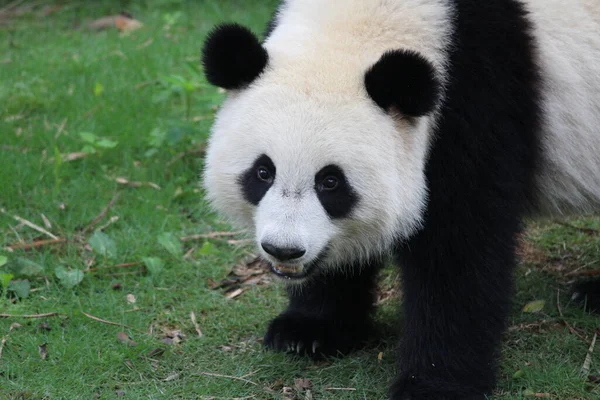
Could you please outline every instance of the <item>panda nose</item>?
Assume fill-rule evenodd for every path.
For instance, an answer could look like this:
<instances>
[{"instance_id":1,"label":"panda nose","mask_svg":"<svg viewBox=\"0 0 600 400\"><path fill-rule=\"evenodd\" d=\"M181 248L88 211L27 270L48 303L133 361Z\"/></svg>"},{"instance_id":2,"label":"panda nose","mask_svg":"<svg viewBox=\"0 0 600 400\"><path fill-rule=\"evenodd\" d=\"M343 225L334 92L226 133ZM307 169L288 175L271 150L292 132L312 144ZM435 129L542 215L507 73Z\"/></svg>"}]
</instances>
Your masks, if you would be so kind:
<instances>
[{"instance_id":1,"label":"panda nose","mask_svg":"<svg viewBox=\"0 0 600 400\"><path fill-rule=\"evenodd\" d=\"M273 245L266 242L262 242L261 245L264 251L270 255L276 258L280 261L287 261L296 259L302 257L306 252L305 250L300 248L296 248L278 247Z\"/></svg>"}]
</instances>

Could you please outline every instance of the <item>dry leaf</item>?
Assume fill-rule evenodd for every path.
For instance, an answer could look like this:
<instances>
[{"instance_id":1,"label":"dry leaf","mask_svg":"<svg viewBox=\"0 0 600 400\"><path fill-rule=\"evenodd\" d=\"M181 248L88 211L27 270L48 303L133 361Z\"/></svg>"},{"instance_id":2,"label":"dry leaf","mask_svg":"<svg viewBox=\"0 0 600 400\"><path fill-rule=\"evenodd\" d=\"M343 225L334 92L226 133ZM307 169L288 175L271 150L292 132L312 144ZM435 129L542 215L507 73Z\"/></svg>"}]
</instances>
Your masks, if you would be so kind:
<instances>
[{"instance_id":1,"label":"dry leaf","mask_svg":"<svg viewBox=\"0 0 600 400\"><path fill-rule=\"evenodd\" d=\"M233 299L237 297L244 292L244 290L240 288L230 291L226 292L225 297L229 299Z\"/></svg>"},{"instance_id":2,"label":"dry leaf","mask_svg":"<svg viewBox=\"0 0 600 400\"><path fill-rule=\"evenodd\" d=\"M184 333L179 330L175 329L176 330L163 330L164 336L162 340L163 343L171 345L174 344L176 345L180 343L184 340L185 340L186 336Z\"/></svg>"},{"instance_id":3,"label":"dry leaf","mask_svg":"<svg viewBox=\"0 0 600 400\"><path fill-rule=\"evenodd\" d=\"M52 225L46 216L42 213L40 214L43 221L46 229L50 230L52 229Z\"/></svg>"},{"instance_id":4,"label":"dry leaf","mask_svg":"<svg viewBox=\"0 0 600 400\"><path fill-rule=\"evenodd\" d=\"M383 352L379 352L378 356L377 358L379 362L381 362L383 357Z\"/></svg>"},{"instance_id":5,"label":"dry leaf","mask_svg":"<svg viewBox=\"0 0 600 400\"><path fill-rule=\"evenodd\" d=\"M203 334L198 323L197 324L196 317L194 311L191 311L190 316L192 322L198 335L198 337L202 337L203 335Z\"/></svg>"},{"instance_id":6,"label":"dry leaf","mask_svg":"<svg viewBox=\"0 0 600 400\"><path fill-rule=\"evenodd\" d=\"M147 357L151 358L155 357L159 357L163 355L165 351L165 349L161 348L154 348L147 353Z\"/></svg>"},{"instance_id":7,"label":"dry leaf","mask_svg":"<svg viewBox=\"0 0 600 400\"><path fill-rule=\"evenodd\" d=\"M589 376L591 368L592 361L592 357L594 350L595 345L597 338L598 333L595 333L589 348L586 354L586 356L583 365L581 369L581 375L585 377Z\"/></svg>"},{"instance_id":8,"label":"dry leaf","mask_svg":"<svg viewBox=\"0 0 600 400\"><path fill-rule=\"evenodd\" d=\"M529 303L524 306L522 311L526 313L538 313L542 311L545 305L545 301L543 300L537 300Z\"/></svg>"},{"instance_id":9,"label":"dry leaf","mask_svg":"<svg viewBox=\"0 0 600 400\"><path fill-rule=\"evenodd\" d=\"M21 324L14 322L16 323L12 323L9 328L9 332L14 330L15 329L21 328L22 326Z\"/></svg>"},{"instance_id":10,"label":"dry leaf","mask_svg":"<svg viewBox=\"0 0 600 400\"><path fill-rule=\"evenodd\" d=\"M287 400L295 400L296 398L296 394L293 388L289 387L283 387L283 391L282 389L283 394L283 398Z\"/></svg>"},{"instance_id":11,"label":"dry leaf","mask_svg":"<svg viewBox=\"0 0 600 400\"><path fill-rule=\"evenodd\" d=\"M92 21L87 25L89 29L97 31L104 30L115 26L115 20L116 16L106 16Z\"/></svg>"},{"instance_id":12,"label":"dry leaf","mask_svg":"<svg viewBox=\"0 0 600 400\"><path fill-rule=\"evenodd\" d=\"M48 358L48 354L47 343L45 343L38 346L40 356L42 360L46 360Z\"/></svg>"},{"instance_id":13,"label":"dry leaf","mask_svg":"<svg viewBox=\"0 0 600 400\"><path fill-rule=\"evenodd\" d=\"M117 335L117 340L122 343L131 346L137 346L137 343L131 339L129 335L127 333L123 332L118 332Z\"/></svg>"},{"instance_id":14,"label":"dry leaf","mask_svg":"<svg viewBox=\"0 0 600 400\"><path fill-rule=\"evenodd\" d=\"M135 295L131 294L127 294L126 298L128 303L132 304L136 303L136 299Z\"/></svg>"},{"instance_id":15,"label":"dry leaf","mask_svg":"<svg viewBox=\"0 0 600 400\"><path fill-rule=\"evenodd\" d=\"M162 380L165 382L167 382L175 380L179 378L179 373L175 373L177 372L169 374L165 379Z\"/></svg>"},{"instance_id":16,"label":"dry leaf","mask_svg":"<svg viewBox=\"0 0 600 400\"><path fill-rule=\"evenodd\" d=\"M92 21L87 25L89 29L96 31L107 30L105 29L115 28L122 32L129 32L140 28L144 25L139 21L135 20L130 14L124 12L117 15L106 16Z\"/></svg>"},{"instance_id":17,"label":"dry leaf","mask_svg":"<svg viewBox=\"0 0 600 400\"><path fill-rule=\"evenodd\" d=\"M312 388L312 383L310 379L295 379L295 389L300 392Z\"/></svg>"},{"instance_id":18,"label":"dry leaf","mask_svg":"<svg viewBox=\"0 0 600 400\"><path fill-rule=\"evenodd\" d=\"M118 30L122 32L130 32L141 28L144 25L139 21L134 19L129 16L123 15L122 14L115 17L114 23Z\"/></svg>"},{"instance_id":19,"label":"dry leaf","mask_svg":"<svg viewBox=\"0 0 600 400\"><path fill-rule=\"evenodd\" d=\"M72 153L63 154L62 153L61 158L63 162L68 162L77 160L82 159L87 157L92 153L86 152L74 152ZM52 163L55 159L51 158L48 161Z\"/></svg>"}]
</instances>

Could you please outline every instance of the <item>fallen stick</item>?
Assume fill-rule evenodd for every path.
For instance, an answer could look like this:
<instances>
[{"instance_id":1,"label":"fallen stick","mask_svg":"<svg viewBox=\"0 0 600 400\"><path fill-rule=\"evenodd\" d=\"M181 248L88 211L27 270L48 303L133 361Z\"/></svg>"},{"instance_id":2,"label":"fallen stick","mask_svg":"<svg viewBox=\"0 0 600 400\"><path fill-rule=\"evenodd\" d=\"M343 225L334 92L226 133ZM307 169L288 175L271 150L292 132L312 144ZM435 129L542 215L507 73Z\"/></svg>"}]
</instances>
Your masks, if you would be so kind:
<instances>
[{"instance_id":1,"label":"fallen stick","mask_svg":"<svg viewBox=\"0 0 600 400\"><path fill-rule=\"evenodd\" d=\"M166 164L165 169L167 169L176 162L181 159L189 155L197 154L201 154L205 152L205 150L206 150L204 146L200 147L201 148L186 151L179 153Z\"/></svg>"},{"instance_id":2,"label":"fallen stick","mask_svg":"<svg viewBox=\"0 0 600 400\"><path fill-rule=\"evenodd\" d=\"M50 237L53 239L59 239L58 237L49 232L43 228L25 219L16 215L12 215L13 219L14 219L28 226L33 229ZM9 215L4 208L0 208L0 211L2 214Z\"/></svg>"},{"instance_id":3,"label":"fallen stick","mask_svg":"<svg viewBox=\"0 0 600 400\"><path fill-rule=\"evenodd\" d=\"M246 233L246 230L240 230L242 231L226 232L214 232L203 234L197 234L184 237L179 238L183 242L202 239L216 238L225 237L229 237L236 236L241 234Z\"/></svg>"},{"instance_id":4,"label":"fallen stick","mask_svg":"<svg viewBox=\"0 0 600 400\"><path fill-rule=\"evenodd\" d=\"M576 226L566 222L558 220L556 220L552 222L554 222L559 225L564 226L571 229L579 231L588 235L595 236L596 236L600 235L600 231L595 229L583 227Z\"/></svg>"},{"instance_id":5,"label":"fallen stick","mask_svg":"<svg viewBox=\"0 0 600 400\"><path fill-rule=\"evenodd\" d=\"M0 360L2 359L2 355L4 346L8 338L8 335L7 335L3 337L0 342Z\"/></svg>"},{"instance_id":6,"label":"fallen stick","mask_svg":"<svg viewBox=\"0 0 600 400\"><path fill-rule=\"evenodd\" d=\"M57 312L51 312L49 313L40 314L26 315L22 315L6 314L0 313L0 318L24 318L28 319L41 318L57 316L60 314Z\"/></svg>"},{"instance_id":7,"label":"fallen stick","mask_svg":"<svg viewBox=\"0 0 600 400\"><path fill-rule=\"evenodd\" d=\"M257 383L251 381L247 379L240 377L225 375L207 372L200 372L199 374L201 375L214 377L218 377L232 379L242 381L257 386Z\"/></svg>"},{"instance_id":8,"label":"fallen stick","mask_svg":"<svg viewBox=\"0 0 600 400\"><path fill-rule=\"evenodd\" d=\"M568 277L575 276L591 276L600 275L600 269L595 269L593 270L576 271L570 272L565 274L565 276L570 276Z\"/></svg>"},{"instance_id":9,"label":"fallen stick","mask_svg":"<svg viewBox=\"0 0 600 400\"><path fill-rule=\"evenodd\" d=\"M194 311L191 311L190 316L192 322L198 335L198 337L202 337L203 335L203 334L199 325L197 322L196 317Z\"/></svg>"},{"instance_id":10,"label":"fallen stick","mask_svg":"<svg viewBox=\"0 0 600 400\"><path fill-rule=\"evenodd\" d=\"M326 387L325 390L330 391L355 391L358 389L354 388L342 388L330 387Z\"/></svg>"},{"instance_id":11,"label":"fallen stick","mask_svg":"<svg viewBox=\"0 0 600 400\"><path fill-rule=\"evenodd\" d=\"M139 332L144 333L146 333L130 326L123 324L110 321L102 319L82 311L83 314L87 317L98 322L110 325L122 327L133 330Z\"/></svg>"},{"instance_id":12,"label":"fallen stick","mask_svg":"<svg viewBox=\"0 0 600 400\"><path fill-rule=\"evenodd\" d=\"M45 246L47 245L63 243L67 242L67 238L56 238L58 239L39 240L31 243L15 244L7 246L8 249L13 250L21 249L24 250L28 250Z\"/></svg>"},{"instance_id":13,"label":"fallen stick","mask_svg":"<svg viewBox=\"0 0 600 400\"><path fill-rule=\"evenodd\" d=\"M597 333L595 333L589 348L586 354L586 356L583 365L581 369L581 374L583 377L587 377L590 373L592 361L592 357L597 337Z\"/></svg>"},{"instance_id":14,"label":"fallen stick","mask_svg":"<svg viewBox=\"0 0 600 400\"><path fill-rule=\"evenodd\" d=\"M110 209L115 204L118 199L120 195L120 192L117 192L105 208L95 217L81 232L81 234L84 234L88 232L101 220L105 217Z\"/></svg>"}]
</instances>

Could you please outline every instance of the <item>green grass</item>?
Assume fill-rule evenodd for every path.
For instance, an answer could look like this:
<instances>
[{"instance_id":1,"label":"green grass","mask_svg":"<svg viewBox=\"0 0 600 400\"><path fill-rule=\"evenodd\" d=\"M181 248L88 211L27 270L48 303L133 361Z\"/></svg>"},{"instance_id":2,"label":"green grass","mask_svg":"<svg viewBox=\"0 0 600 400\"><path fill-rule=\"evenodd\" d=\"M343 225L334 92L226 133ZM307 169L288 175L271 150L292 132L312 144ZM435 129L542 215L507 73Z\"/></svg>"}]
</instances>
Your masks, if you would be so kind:
<instances>
[{"instance_id":1,"label":"green grass","mask_svg":"<svg viewBox=\"0 0 600 400\"><path fill-rule=\"evenodd\" d=\"M165 232L175 237L231 229L209 211L198 182L203 158L193 151L201 149L222 94L207 86L198 71L200 46L207 31L217 22L234 19L261 32L275 2L153 0L126 3L145 28L122 37L116 31L92 32L78 26L94 18L120 11L119 2L67 2L63 9L42 19L34 13L21 16L0 28L0 208L0 254L9 260L0 270L29 281L33 289L26 299L0 296L0 313L23 314L58 312L59 316L40 319L0 318L0 338L6 338L0 362L0 399L55 399L128 398L169 399L254 397L258 399L281 398L282 387L293 387L295 379L311 379L315 399L381 399L394 376L394 334L346 358L319 365L262 350L260 339L269 320L286 306L282 289L277 284L254 287L232 300L210 287L210 281L220 281L251 249L214 239L185 242L181 254L158 243ZM503 361L496 399L526 399L528 393L549 393L553 399L592 399L600 397L600 387L588 386L578 374L599 321L569 302L566 272L597 267L600 241L591 233L561 225L533 223L526 239L532 246L518 272L518 290L503 349ZM95 228L118 216L118 220L102 229L117 250L106 257L85 246L94 229L81 233L119 192L119 198ZM49 238L11 218L16 215L43 227L42 213L51 222L51 233L69 242L26 250L5 251L7 245ZM82 151L88 143L81 136L85 131L117 143L113 148L96 147L96 153L79 160L67 161L65 155ZM378 319L388 332L399 323L393 300L386 302L379 308ZM54 274L57 267L85 271L81 282L70 289ZM159 258L164 264L163 272L150 273L140 266L107 268L118 264L142 261L146 257ZM163 330L180 329L187 337L179 344L165 344ZM521 313L522 307L534 299L547 301L541 314ZM190 96L178 94L175 75L194 86ZM600 219L580 219L569 223L600 230ZM118 178L159 185L160 191L150 186L132 187L117 183ZM118 331L126 331L138 345L132 347L116 339ZM189 316L194 311L204 336L199 338ZM112 326L86 317L85 313L129 327ZM42 360L37 346L47 343L48 359ZM203 373L245 377L253 383ZM25 276L27 262L35 262L32 274ZM384 281L388 286L395 272L388 270ZM555 305L559 289L562 317ZM353 391L329 391L331 387L357 389ZM591 375L600 374L597 364L592 364ZM157 347L165 350L163 355L151 355ZM135 295L135 304L128 303L127 294Z\"/></svg>"}]
</instances>

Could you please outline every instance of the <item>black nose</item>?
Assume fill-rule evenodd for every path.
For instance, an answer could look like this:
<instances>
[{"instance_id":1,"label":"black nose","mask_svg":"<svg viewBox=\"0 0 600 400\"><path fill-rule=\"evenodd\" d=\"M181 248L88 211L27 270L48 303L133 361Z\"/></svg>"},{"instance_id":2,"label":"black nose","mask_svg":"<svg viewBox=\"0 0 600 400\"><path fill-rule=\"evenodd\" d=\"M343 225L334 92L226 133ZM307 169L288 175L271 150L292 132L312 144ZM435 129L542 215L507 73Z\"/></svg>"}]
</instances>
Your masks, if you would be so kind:
<instances>
[{"instance_id":1,"label":"black nose","mask_svg":"<svg viewBox=\"0 0 600 400\"><path fill-rule=\"evenodd\" d=\"M281 261L287 261L296 259L301 257L307 252L303 249L297 248L287 248L277 247L264 241L261 245L265 252Z\"/></svg>"}]
</instances>

